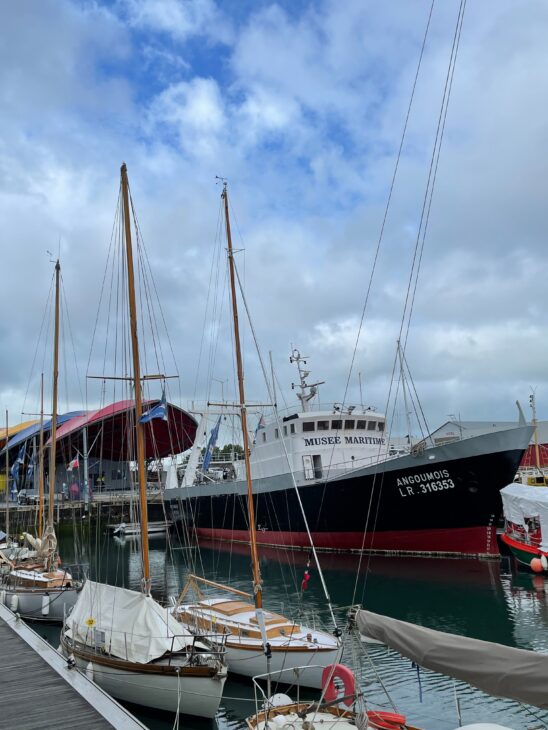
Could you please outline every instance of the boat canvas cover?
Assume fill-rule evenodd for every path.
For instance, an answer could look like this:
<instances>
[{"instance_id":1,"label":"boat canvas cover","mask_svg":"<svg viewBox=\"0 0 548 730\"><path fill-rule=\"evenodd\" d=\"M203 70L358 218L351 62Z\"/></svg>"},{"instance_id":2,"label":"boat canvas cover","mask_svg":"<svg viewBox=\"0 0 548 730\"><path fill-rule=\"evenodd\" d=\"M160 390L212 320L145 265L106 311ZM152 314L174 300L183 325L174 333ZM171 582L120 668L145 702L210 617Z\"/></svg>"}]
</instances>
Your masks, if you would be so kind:
<instances>
[{"instance_id":1,"label":"boat canvas cover","mask_svg":"<svg viewBox=\"0 0 548 730\"><path fill-rule=\"evenodd\" d=\"M548 655L504 646L499 644L433 630L359 609L356 615L357 626L364 636L380 641L423 667L463 681L489 694L548 709L547 679L548 675Z\"/></svg>"},{"instance_id":2,"label":"boat canvas cover","mask_svg":"<svg viewBox=\"0 0 548 730\"><path fill-rule=\"evenodd\" d=\"M94 648L104 648L107 653L135 663L147 663L160 657L170 651L183 651L187 646L192 644L193 638L171 614L169 609L164 608L151 597L139 592L87 580L80 593L73 609L66 621L68 637Z\"/></svg>"},{"instance_id":3,"label":"boat canvas cover","mask_svg":"<svg viewBox=\"0 0 548 730\"><path fill-rule=\"evenodd\" d=\"M536 517L540 523L542 541L540 546L541 550L548 550L548 490L544 487L529 486L518 484L512 484L504 487L501 491L505 519L515 524L523 526L527 532L528 526L526 519Z\"/></svg>"}]
</instances>

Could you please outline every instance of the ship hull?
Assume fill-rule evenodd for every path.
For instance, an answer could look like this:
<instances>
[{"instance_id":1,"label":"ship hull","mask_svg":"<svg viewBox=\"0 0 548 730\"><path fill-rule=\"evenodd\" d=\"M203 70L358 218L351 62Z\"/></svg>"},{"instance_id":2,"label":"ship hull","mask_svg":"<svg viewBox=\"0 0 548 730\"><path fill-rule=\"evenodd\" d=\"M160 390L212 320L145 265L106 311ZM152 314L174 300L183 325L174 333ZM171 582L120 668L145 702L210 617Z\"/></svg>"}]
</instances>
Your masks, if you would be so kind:
<instances>
[{"instance_id":1,"label":"ship hull","mask_svg":"<svg viewBox=\"0 0 548 730\"><path fill-rule=\"evenodd\" d=\"M524 426L427 449L420 454L399 457L331 479L298 483L299 494L315 546L321 550L490 557L498 555L496 525L502 513L500 489L513 480L531 435L531 427ZM245 501L245 482L235 482L174 490L165 496L175 508L174 516L184 520L198 536L222 540L247 542L247 513ZM253 480L258 544L309 550L310 543L290 474Z\"/></svg>"}]
</instances>

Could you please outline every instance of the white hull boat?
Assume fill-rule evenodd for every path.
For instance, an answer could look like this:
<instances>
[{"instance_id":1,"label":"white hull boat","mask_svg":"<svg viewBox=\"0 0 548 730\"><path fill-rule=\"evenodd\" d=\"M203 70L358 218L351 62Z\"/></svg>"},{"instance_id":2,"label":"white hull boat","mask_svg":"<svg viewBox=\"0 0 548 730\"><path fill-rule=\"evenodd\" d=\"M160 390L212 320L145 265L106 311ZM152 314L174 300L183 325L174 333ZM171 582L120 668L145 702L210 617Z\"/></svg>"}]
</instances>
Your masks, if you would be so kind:
<instances>
[{"instance_id":1,"label":"white hull boat","mask_svg":"<svg viewBox=\"0 0 548 730\"><path fill-rule=\"evenodd\" d=\"M268 670L263 644L264 640L259 627L254 606L241 600L221 598L202 599L199 603L178 605L174 613L176 618L190 631L197 635L206 634L210 636L217 633L217 641L225 647L229 671L251 678ZM336 663L340 653L340 640L327 632L301 626L280 615L263 609L267 641L270 648L270 671L274 673L299 668L298 676L294 673L285 675L285 681L291 684L298 680L301 686L318 689L322 688L322 674L324 667Z\"/></svg>"},{"instance_id":2,"label":"white hull boat","mask_svg":"<svg viewBox=\"0 0 548 730\"><path fill-rule=\"evenodd\" d=\"M212 676L207 676L208 667L195 666L195 677L185 673L181 665L179 675L176 671L177 665L174 661L139 667L122 660L117 661L95 655L91 652L86 652L82 646L79 651L65 642L61 644L66 655L73 653L78 668L103 689L118 700L173 713L182 713L211 719L215 717L220 704L227 671L211 672ZM163 669L172 671L164 673ZM153 668L159 670L154 673Z\"/></svg>"}]
</instances>

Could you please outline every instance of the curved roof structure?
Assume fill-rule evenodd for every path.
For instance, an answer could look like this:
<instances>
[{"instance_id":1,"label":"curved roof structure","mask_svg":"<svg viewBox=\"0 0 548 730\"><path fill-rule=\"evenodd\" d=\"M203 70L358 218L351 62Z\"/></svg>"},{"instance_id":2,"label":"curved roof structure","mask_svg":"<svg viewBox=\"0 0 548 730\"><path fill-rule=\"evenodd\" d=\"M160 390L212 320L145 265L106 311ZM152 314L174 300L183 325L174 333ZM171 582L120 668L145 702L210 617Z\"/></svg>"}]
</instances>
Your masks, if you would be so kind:
<instances>
[{"instance_id":1,"label":"curved roof structure","mask_svg":"<svg viewBox=\"0 0 548 730\"><path fill-rule=\"evenodd\" d=\"M124 400L106 406L98 410L85 413L74 414L73 418L62 425L57 432L57 449L61 459L69 462L77 453L83 453L83 428L87 428L88 456L116 461L134 460L135 456L135 405L133 400ZM190 448L193 444L197 427L197 423L193 416L175 405L167 403L167 420L154 419L144 425L145 445L145 458L162 458L171 454L178 454ZM143 401L143 405L146 411L158 404L160 399Z\"/></svg>"},{"instance_id":2,"label":"curved roof structure","mask_svg":"<svg viewBox=\"0 0 548 730\"><path fill-rule=\"evenodd\" d=\"M40 431L40 421L35 421L18 431L15 435L10 438L7 445L7 449L10 451L14 448L20 446L26 441L38 435ZM66 414L60 414L57 418L57 423L58 427L77 416L83 415L84 411L73 411ZM51 418L43 422L43 429L45 433L49 432L51 428ZM6 447L2 450L2 454L5 451Z\"/></svg>"}]
</instances>

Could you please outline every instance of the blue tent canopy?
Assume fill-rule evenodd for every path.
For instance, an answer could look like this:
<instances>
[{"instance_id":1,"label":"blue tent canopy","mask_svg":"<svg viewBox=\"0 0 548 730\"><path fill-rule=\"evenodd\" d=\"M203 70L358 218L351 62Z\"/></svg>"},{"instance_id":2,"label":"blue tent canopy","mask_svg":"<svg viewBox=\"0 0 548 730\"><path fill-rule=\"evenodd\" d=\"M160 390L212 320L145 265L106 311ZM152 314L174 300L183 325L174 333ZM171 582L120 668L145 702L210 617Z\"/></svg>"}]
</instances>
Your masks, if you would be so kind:
<instances>
[{"instance_id":1,"label":"blue tent canopy","mask_svg":"<svg viewBox=\"0 0 548 730\"><path fill-rule=\"evenodd\" d=\"M6 450L10 450L22 444L40 433L40 424L36 423L19 432L12 437L4 448L0 453L4 454ZM83 415L86 411L75 411L64 414L57 415L57 425L58 427L67 421L75 417ZM43 423L43 428L44 432L48 432L51 428L51 419L49 419Z\"/></svg>"}]
</instances>

